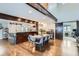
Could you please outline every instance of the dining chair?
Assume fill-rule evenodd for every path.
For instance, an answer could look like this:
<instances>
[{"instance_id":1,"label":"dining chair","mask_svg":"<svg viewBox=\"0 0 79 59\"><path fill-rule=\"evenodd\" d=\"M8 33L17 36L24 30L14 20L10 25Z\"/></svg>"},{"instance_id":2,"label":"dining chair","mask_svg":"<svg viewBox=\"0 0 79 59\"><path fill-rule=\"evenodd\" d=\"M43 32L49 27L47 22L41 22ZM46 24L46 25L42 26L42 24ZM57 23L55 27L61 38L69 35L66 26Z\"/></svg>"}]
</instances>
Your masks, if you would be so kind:
<instances>
[{"instance_id":1,"label":"dining chair","mask_svg":"<svg viewBox=\"0 0 79 59\"><path fill-rule=\"evenodd\" d=\"M9 33L8 36L8 41L12 44L16 44L16 34L12 33Z\"/></svg>"},{"instance_id":2,"label":"dining chair","mask_svg":"<svg viewBox=\"0 0 79 59\"><path fill-rule=\"evenodd\" d=\"M50 39L53 39L53 34L50 34Z\"/></svg>"},{"instance_id":3,"label":"dining chair","mask_svg":"<svg viewBox=\"0 0 79 59\"><path fill-rule=\"evenodd\" d=\"M42 50L44 50L43 41L43 37L39 38L36 38L36 42L35 40L36 46L36 50L44 51Z\"/></svg>"},{"instance_id":4,"label":"dining chair","mask_svg":"<svg viewBox=\"0 0 79 59\"><path fill-rule=\"evenodd\" d=\"M48 44L49 36L46 36L44 40L44 45Z\"/></svg>"},{"instance_id":5,"label":"dining chair","mask_svg":"<svg viewBox=\"0 0 79 59\"><path fill-rule=\"evenodd\" d=\"M31 34L30 36L29 34L28 39L31 43L35 43L35 40Z\"/></svg>"},{"instance_id":6,"label":"dining chair","mask_svg":"<svg viewBox=\"0 0 79 59\"><path fill-rule=\"evenodd\" d=\"M50 33L48 36L48 40L52 39L51 38Z\"/></svg>"},{"instance_id":7,"label":"dining chair","mask_svg":"<svg viewBox=\"0 0 79 59\"><path fill-rule=\"evenodd\" d=\"M43 42L43 38L42 37L40 38L36 38L36 39L35 43L38 44L42 44Z\"/></svg>"},{"instance_id":8,"label":"dining chair","mask_svg":"<svg viewBox=\"0 0 79 59\"><path fill-rule=\"evenodd\" d=\"M29 47L33 46L32 47L32 50L35 51L35 40L32 35L29 35L28 37L29 43Z\"/></svg>"}]
</instances>

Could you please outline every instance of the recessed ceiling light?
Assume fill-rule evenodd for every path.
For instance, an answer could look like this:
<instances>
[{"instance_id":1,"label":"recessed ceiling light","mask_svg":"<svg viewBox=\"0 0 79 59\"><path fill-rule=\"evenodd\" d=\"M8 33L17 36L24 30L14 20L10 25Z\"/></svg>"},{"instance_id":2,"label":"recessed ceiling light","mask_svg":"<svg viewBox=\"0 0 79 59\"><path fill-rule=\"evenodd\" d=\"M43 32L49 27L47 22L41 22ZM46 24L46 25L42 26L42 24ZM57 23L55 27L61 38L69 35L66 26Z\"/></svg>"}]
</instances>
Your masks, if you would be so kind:
<instances>
[{"instance_id":1,"label":"recessed ceiling light","mask_svg":"<svg viewBox=\"0 0 79 59\"><path fill-rule=\"evenodd\" d=\"M65 3L62 3L62 5L65 5Z\"/></svg>"},{"instance_id":2,"label":"recessed ceiling light","mask_svg":"<svg viewBox=\"0 0 79 59\"><path fill-rule=\"evenodd\" d=\"M21 21L20 17L18 20L19 21Z\"/></svg>"},{"instance_id":3,"label":"recessed ceiling light","mask_svg":"<svg viewBox=\"0 0 79 59\"><path fill-rule=\"evenodd\" d=\"M31 10L29 10L28 13L30 14L34 11Z\"/></svg>"},{"instance_id":4,"label":"recessed ceiling light","mask_svg":"<svg viewBox=\"0 0 79 59\"><path fill-rule=\"evenodd\" d=\"M43 19L46 19L46 17L43 17Z\"/></svg>"},{"instance_id":5,"label":"recessed ceiling light","mask_svg":"<svg viewBox=\"0 0 79 59\"><path fill-rule=\"evenodd\" d=\"M30 23L32 24L32 20Z\"/></svg>"},{"instance_id":6,"label":"recessed ceiling light","mask_svg":"<svg viewBox=\"0 0 79 59\"><path fill-rule=\"evenodd\" d=\"M26 23L29 21L25 20Z\"/></svg>"}]
</instances>

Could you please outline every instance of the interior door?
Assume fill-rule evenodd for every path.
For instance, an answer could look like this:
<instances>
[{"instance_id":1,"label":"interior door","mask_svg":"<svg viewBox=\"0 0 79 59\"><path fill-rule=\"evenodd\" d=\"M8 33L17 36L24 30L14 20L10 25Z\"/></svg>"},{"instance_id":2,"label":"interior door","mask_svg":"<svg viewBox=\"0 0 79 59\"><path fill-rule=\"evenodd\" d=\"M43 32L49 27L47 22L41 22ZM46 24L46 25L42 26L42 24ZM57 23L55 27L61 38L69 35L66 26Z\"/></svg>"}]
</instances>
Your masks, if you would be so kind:
<instances>
[{"instance_id":1,"label":"interior door","mask_svg":"<svg viewBox=\"0 0 79 59\"><path fill-rule=\"evenodd\" d=\"M62 40L63 38L63 23L56 23L56 24L55 28L56 26L55 33L55 38L58 39Z\"/></svg>"}]
</instances>

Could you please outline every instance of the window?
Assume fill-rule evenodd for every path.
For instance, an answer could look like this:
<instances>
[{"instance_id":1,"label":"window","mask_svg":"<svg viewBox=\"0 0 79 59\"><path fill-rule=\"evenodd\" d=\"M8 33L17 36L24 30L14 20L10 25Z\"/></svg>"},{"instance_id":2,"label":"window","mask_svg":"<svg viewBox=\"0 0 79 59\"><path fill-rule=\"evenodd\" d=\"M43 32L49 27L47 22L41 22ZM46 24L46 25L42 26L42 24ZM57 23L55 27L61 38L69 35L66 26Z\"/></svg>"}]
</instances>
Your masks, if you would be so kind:
<instances>
[{"instance_id":1,"label":"window","mask_svg":"<svg viewBox=\"0 0 79 59\"><path fill-rule=\"evenodd\" d=\"M71 26L69 25L65 25L64 27L64 31L71 31Z\"/></svg>"}]
</instances>

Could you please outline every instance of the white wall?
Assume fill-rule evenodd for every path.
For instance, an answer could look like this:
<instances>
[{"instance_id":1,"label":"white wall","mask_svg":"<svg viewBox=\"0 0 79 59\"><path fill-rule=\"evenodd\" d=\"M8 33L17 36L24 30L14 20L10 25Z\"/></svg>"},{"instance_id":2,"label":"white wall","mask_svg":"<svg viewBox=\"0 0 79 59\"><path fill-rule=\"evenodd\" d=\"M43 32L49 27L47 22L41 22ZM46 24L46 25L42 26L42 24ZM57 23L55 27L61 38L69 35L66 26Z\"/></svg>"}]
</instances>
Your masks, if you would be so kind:
<instances>
[{"instance_id":1,"label":"white wall","mask_svg":"<svg viewBox=\"0 0 79 59\"><path fill-rule=\"evenodd\" d=\"M49 24L43 23L39 23L39 28L39 29L43 29L47 31L50 31L51 29L55 30L55 23ZM44 26L40 26L42 24Z\"/></svg>"}]
</instances>

